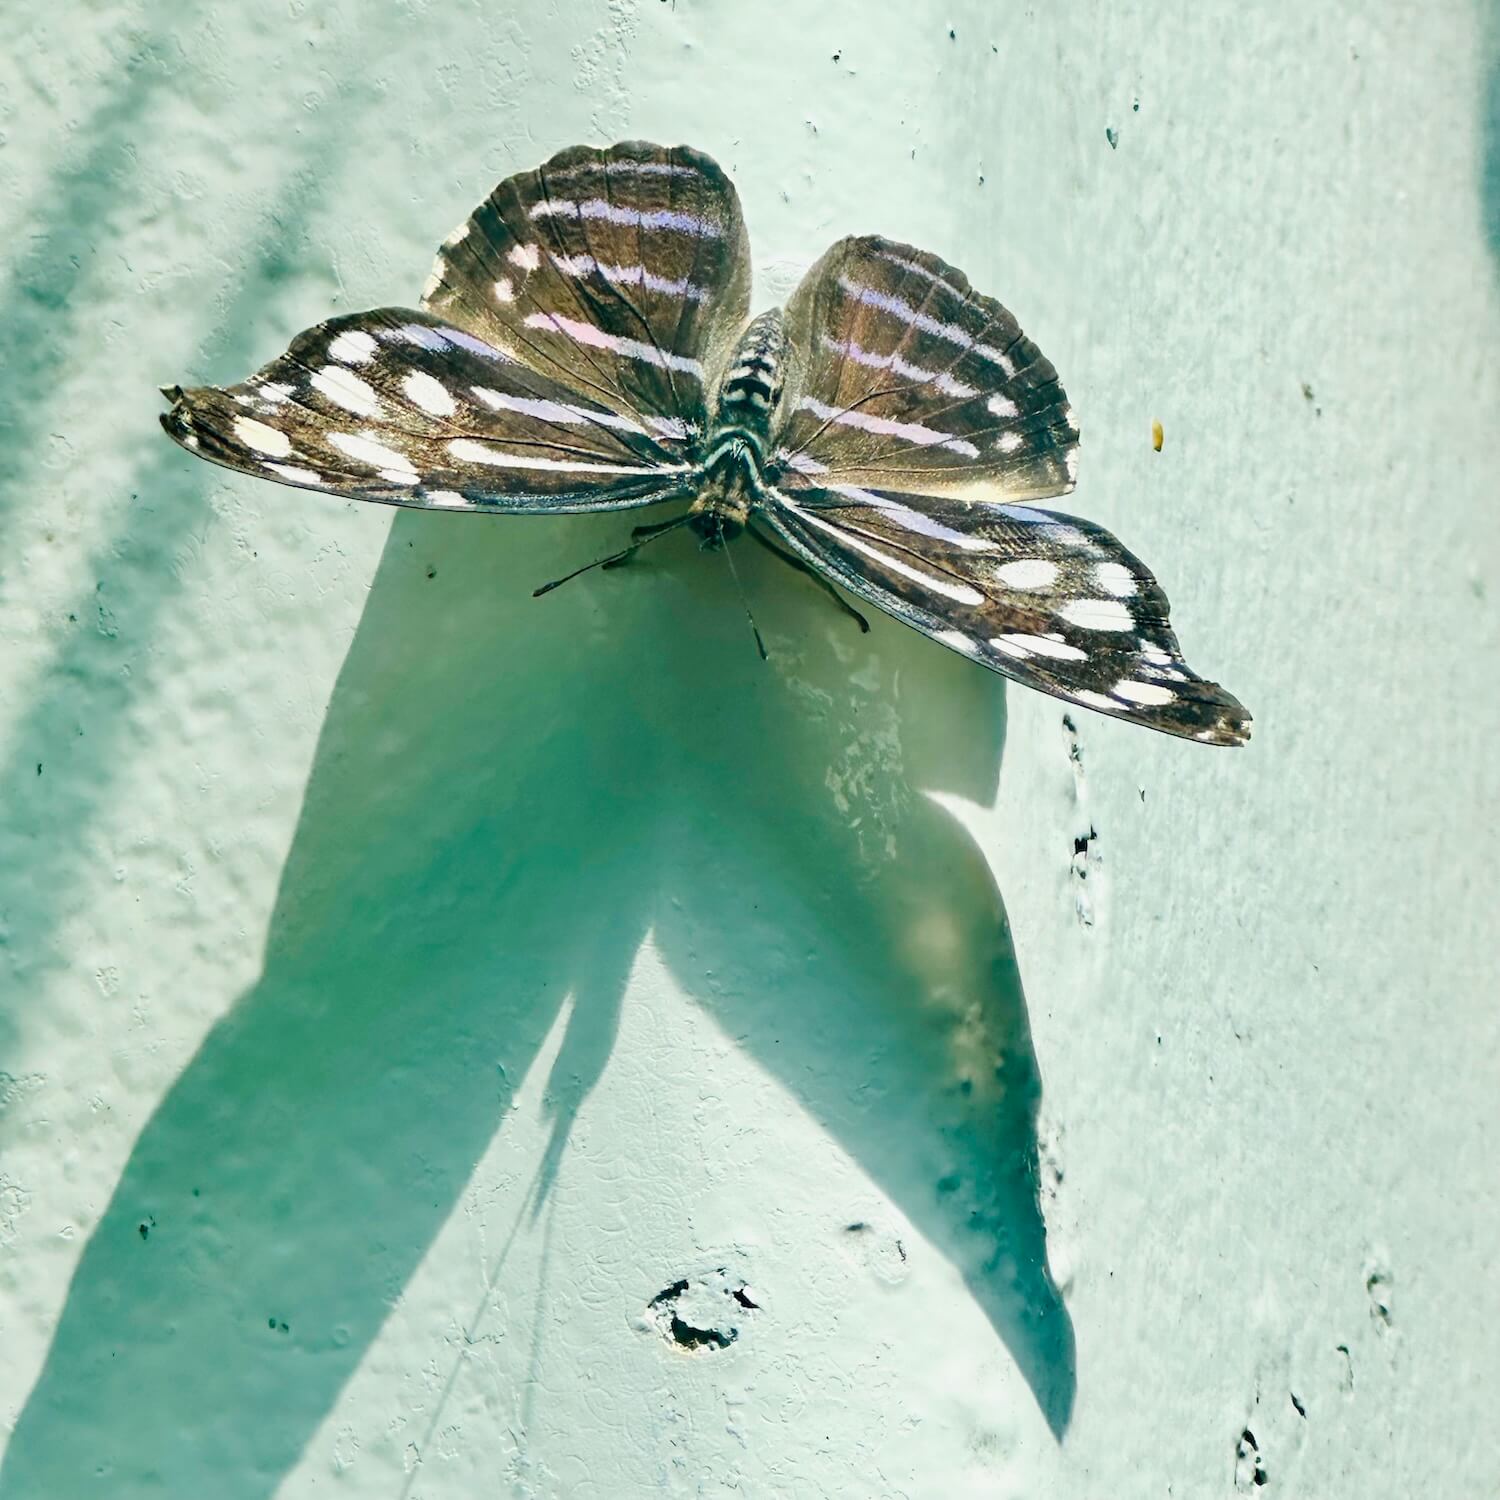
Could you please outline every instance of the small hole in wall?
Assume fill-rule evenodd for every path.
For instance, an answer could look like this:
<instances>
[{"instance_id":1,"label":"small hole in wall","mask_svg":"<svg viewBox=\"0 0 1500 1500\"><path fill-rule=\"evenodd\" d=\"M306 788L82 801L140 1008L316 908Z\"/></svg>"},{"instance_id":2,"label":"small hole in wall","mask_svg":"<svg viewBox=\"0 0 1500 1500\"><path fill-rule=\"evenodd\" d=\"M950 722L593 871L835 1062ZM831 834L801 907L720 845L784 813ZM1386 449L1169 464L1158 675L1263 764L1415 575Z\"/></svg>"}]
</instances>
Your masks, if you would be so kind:
<instances>
[{"instance_id":1,"label":"small hole in wall","mask_svg":"<svg viewBox=\"0 0 1500 1500\"><path fill-rule=\"evenodd\" d=\"M700 1274L677 1278L648 1300L645 1319L638 1325L644 1330L654 1329L675 1348L696 1354L723 1351L740 1338L745 1314L760 1312L762 1303L745 1280L730 1273L724 1266Z\"/></svg>"}]
</instances>

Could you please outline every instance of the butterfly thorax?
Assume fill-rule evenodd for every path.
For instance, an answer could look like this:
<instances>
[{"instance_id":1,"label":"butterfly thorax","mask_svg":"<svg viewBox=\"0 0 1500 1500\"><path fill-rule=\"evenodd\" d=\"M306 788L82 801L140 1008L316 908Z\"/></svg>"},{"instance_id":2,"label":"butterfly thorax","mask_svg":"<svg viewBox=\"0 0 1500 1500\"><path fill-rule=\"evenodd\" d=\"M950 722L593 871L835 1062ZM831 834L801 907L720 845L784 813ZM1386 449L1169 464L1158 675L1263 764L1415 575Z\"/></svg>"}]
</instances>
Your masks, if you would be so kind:
<instances>
[{"instance_id":1,"label":"butterfly thorax","mask_svg":"<svg viewBox=\"0 0 1500 1500\"><path fill-rule=\"evenodd\" d=\"M715 392L704 448L704 479L692 510L703 517L703 525L694 527L703 534L717 533L720 523L727 523L736 530L743 525L761 492L763 472L767 465L773 421L781 395L787 338L781 312L775 309L751 320L727 361Z\"/></svg>"}]
</instances>

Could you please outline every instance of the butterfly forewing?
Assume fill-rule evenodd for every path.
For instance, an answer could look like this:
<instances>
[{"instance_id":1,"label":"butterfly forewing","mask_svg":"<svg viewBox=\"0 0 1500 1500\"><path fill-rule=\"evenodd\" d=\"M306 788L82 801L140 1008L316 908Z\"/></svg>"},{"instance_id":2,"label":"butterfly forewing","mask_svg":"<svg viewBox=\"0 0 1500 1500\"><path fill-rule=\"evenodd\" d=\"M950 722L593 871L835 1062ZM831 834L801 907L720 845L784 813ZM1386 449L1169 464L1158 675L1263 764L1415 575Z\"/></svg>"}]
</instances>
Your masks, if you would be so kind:
<instances>
[{"instance_id":1,"label":"butterfly forewing","mask_svg":"<svg viewBox=\"0 0 1500 1500\"><path fill-rule=\"evenodd\" d=\"M764 517L798 554L854 593L956 650L1031 687L1169 733L1219 744L1241 743L1248 737L1250 718L1230 693L1188 669L1169 624L1167 598L1148 570L1107 531L1079 519L1024 505L997 505L844 486L821 488L792 479L771 492Z\"/></svg>"},{"instance_id":2,"label":"butterfly forewing","mask_svg":"<svg viewBox=\"0 0 1500 1500\"><path fill-rule=\"evenodd\" d=\"M235 387L168 390L173 407L161 419L169 434L198 455L249 474L356 498L417 507L565 512L642 505L691 486L685 444L657 423L642 422L566 388L483 339L426 312L392 307L334 319L298 335L287 353Z\"/></svg>"},{"instance_id":3,"label":"butterfly forewing","mask_svg":"<svg viewBox=\"0 0 1500 1500\"><path fill-rule=\"evenodd\" d=\"M788 383L778 441L782 463L823 482L1002 501L1024 501L1062 494L1073 487L1078 433L1056 372L1001 304L972 290L964 275L936 256L877 236L842 239L809 271L785 310L795 370Z\"/></svg>"},{"instance_id":4,"label":"butterfly forewing","mask_svg":"<svg viewBox=\"0 0 1500 1500\"><path fill-rule=\"evenodd\" d=\"M570 147L540 167L506 179L445 242L437 256L422 305L529 362L534 368L622 415L668 422L681 436L703 429L706 373L741 329L748 311L750 265L747 236L734 187L711 159L696 150L629 142L606 149Z\"/></svg>"}]
</instances>

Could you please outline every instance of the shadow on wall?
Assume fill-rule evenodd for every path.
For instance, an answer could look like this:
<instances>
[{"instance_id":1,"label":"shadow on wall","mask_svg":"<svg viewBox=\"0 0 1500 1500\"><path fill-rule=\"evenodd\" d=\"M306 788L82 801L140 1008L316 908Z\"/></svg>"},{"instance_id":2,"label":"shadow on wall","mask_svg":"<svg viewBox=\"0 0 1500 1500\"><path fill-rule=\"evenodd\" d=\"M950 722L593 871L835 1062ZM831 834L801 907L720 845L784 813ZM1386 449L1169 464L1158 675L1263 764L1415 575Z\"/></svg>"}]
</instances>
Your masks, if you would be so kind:
<instances>
[{"instance_id":1,"label":"shadow on wall","mask_svg":"<svg viewBox=\"0 0 1500 1500\"><path fill-rule=\"evenodd\" d=\"M101 857L94 836L100 812L118 798L118 782L129 755L134 716L149 702L161 659L157 639L192 573L181 565L184 546L207 524L206 481L163 441L155 419L161 400L149 386L120 396L135 405L132 441L101 452L89 433L88 412L59 401L67 362L108 361L111 353L73 329L81 308L100 309L100 265L111 258L95 242L152 196L135 163L156 139L151 126L161 93L179 87L159 57L162 41L148 39L102 85L95 110L70 133L78 156L26 210L27 229L0 275L0 389L8 393L0 405L0 522L36 495L72 491L79 504L98 509L112 523L79 570L84 590L54 612L77 623L61 637L40 691L9 726L10 759L0 761L0 785L27 790L8 798L1 830L0 905L24 945L28 992L41 988L46 972L67 971L73 959L57 936L84 907L87 875ZM368 98L351 90L301 131L288 175L265 209L269 227L235 268L211 347L217 369L250 369L263 354L268 310L325 258L312 240L329 181L359 136ZM61 476L40 464L49 432L61 427L83 456L81 475ZM0 1065L13 1054L23 996L0 994ZM152 316L137 310L130 336L141 337ZM8 575L24 564L8 551L0 562ZM90 245L77 265L67 247ZM45 778L32 772L44 760Z\"/></svg>"},{"instance_id":2,"label":"shadow on wall","mask_svg":"<svg viewBox=\"0 0 1500 1500\"><path fill-rule=\"evenodd\" d=\"M1480 194L1482 223L1496 272L1500 275L1500 8L1491 1L1481 5L1480 37L1482 53L1480 112Z\"/></svg>"},{"instance_id":3,"label":"shadow on wall","mask_svg":"<svg viewBox=\"0 0 1500 1500\"><path fill-rule=\"evenodd\" d=\"M773 654L769 667L756 657L722 562L673 537L631 566L533 603L530 587L616 541L622 519L540 522L399 516L331 704L272 923L263 976L214 1029L145 1129L79 1267L45 1367L12 1439L0 1481L5 1496L76 1495L103 1475L113 1491L269 1498L324 1417L459 1197L567 995L576 1002L552 1077L554 1169L574 1116L608 1060L628 972L648 931L681 984L794 1092L935 1247L952 1260L1061 1435L1075 1390L1072 1327L1048 1272L1036 1181L1037 1069L1003 905L982 856L962 828L917 788L990 798L1003 744L1002 684L889 620L862 638L811 585L744 545L738 553Z\"/></svg>"}]
</instances>

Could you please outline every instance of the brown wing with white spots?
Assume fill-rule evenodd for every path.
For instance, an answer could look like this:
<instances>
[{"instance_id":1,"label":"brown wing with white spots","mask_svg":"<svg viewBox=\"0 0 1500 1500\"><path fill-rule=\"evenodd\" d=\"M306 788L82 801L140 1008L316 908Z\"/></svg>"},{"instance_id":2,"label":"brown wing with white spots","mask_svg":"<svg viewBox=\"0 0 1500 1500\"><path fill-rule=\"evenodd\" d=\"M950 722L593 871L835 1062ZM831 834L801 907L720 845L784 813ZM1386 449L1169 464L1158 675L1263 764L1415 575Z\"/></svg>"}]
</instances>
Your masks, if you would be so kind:
<instances>
[{"instance_id":1,"label":"brown wing with white spots","mask_svg":"<svg viewBox=\"0 0 1500 1500\"><path fill-rule=\"evenodd\" d=\"M1146 567L1105 530L1082 520L1024 505L996 505L843 486L819 488L792 480L773 490L752 524L766 523L804 560L847 589L962 654L1029 686L1088 708L1182 737L1223 745L1241 744L1249 737L1250 716L1232 695L1188 668L1169 623L1167 597Z\"/></svg>"},{"instance_id":2,"label":"brown wing with white spots","mask_svg":"<svg viewBox=\"0 0 1500 1500\"><path fill-rule=\"evenodd\" d=\"M423 296L423 307L518 357L548 376L622 416L667 418L683 437L701 431L706 418L705 378L732 346L748 315L750 252L736 191L717 164L696 149L627 142L605 149L570 147L538 168L509 177L444 241Z\"/></svg>"},{"instance_id":3,"label":"brown wing with white spots","mask_svg":"<svg viewBox=\"0 0 1500 1500\"><path fill-rule=\"evenodd\" d=\"M693 468L671 422L629 417L553 381L487 341L426 312L393 307L334 319L298 335L286 353L237 386L164 389L172 407L160 417L167 434L199 456L247 474L352 498L420 508L561 513L635 507L690 491Z\"/></svg>"},{"instance_id":4,"label":"brown wing with white spots","mask_svg":"<svg viewBox=\"0 0 1500 1500\"><path fill-rule=\"evenodd\" d=\"M941 494L978 500L1021 502L1061 495L1074 487L1078 433L1056 371L1001 304L972 290L965 276L935 255L875 236L842 239L809 271L786 307L787 329L794 353L778 440L781 462L819 482L865 485L923 495Z\"/></svg>"}]
</instances>

